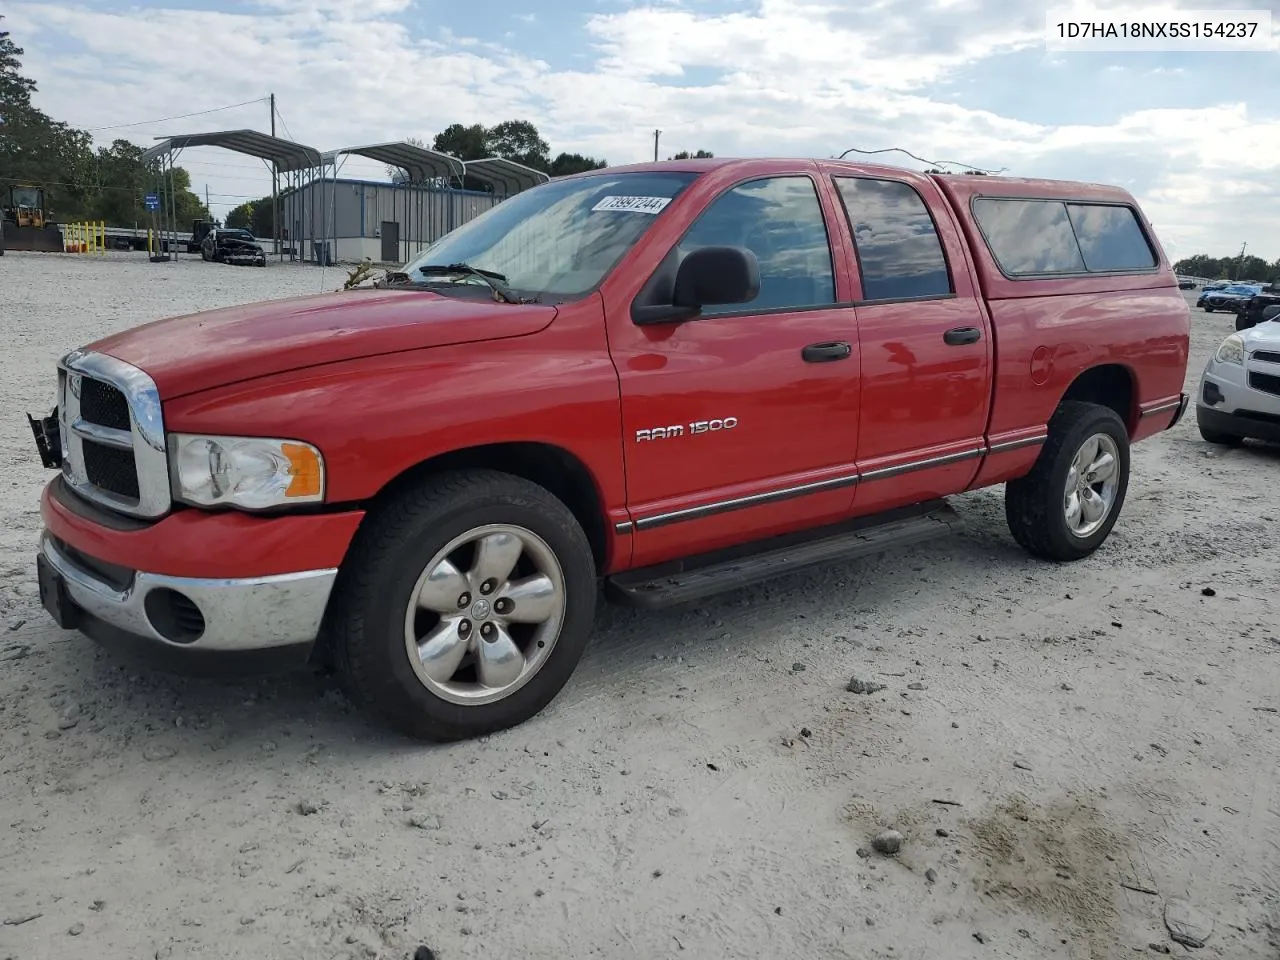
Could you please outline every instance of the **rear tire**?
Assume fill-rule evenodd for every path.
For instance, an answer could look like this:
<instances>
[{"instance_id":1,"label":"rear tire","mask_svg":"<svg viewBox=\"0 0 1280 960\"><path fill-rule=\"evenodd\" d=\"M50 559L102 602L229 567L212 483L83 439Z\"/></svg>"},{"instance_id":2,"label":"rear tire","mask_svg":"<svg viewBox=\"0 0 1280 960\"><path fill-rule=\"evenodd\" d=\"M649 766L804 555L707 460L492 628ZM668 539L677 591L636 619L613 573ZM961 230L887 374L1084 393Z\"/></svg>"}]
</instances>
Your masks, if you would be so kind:
<instances>
[{"instance_id":1,"label":"rear tire","mask_svg":"<svg viewBox=\"0 0 1280 960\"><path fill-rule=\"evenodd\" d=\"M1029 474L1006 483L1006 518L1014 539L1031 555L1051 561L1075 561L1091 555L1108 537L1117 520L1126 495L1130 469L1129 435L1124 423L1113 409L1094 403L1068 401L1061 404L1049 422L1049 436Z\"/></svg>"},{"instance_id":2,"label":"rear tire","mask_svg":"<svg viewBox=\"0 0 1280 960\"><path fill-rule=\"evenodd\" d=\"M470 738L517 725L539 713L567 683L589 641L597 594L595 561L587 538L572 512L546 489L521 478L488 469L437 475L395 497L366 521L341 571L328 626L335 665L351 698L412 738L442 742Z\"/></svg>"}]
</instances>

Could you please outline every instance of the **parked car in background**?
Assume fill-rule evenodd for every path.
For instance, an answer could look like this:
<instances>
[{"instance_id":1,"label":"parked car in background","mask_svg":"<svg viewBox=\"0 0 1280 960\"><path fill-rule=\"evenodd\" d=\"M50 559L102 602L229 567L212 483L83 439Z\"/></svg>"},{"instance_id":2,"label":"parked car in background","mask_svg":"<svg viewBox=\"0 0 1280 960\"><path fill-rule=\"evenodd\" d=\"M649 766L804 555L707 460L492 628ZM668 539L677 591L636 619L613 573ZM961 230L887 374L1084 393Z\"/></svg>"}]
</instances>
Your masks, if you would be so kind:
<instances>
[{"instance_id":1,"label":"parked car in background","mask_svg":"<svg viewBox=\"0 0 1280 960\"><path fill-rule=\"evenodd\" d=\"M1262 289L1261 285L1251 285L1236 283L1225 284L1222 288L1211 291L1206 288L1197 301L1197 305L1209 313L1219 310L1238 312L1239 308Z\"/></svg>"},{"instance_id":2,"label":"parked car in background","mask_svg":"<svg viewBox=\"0 0 1280 960\"><path fill-rule=\"evenodd\" d=\"M1234 446L1249 438L1280 442L1280 320L1271 320L1228 336L1207 363L1201 378L1196 407L1198 426L1202 436L1207 442Z\"/></svg>"},{"instance_id":3,"label":"parked car in background","mask_svg":"<svg viewBox=\"0 0 1280 960\"><path fill-rule=\"evenodd\" d=\"M1080 561L1106 541L1126 500L1133 445L1170 428L1183 416L1191 315L1167 259L1133 196L1120 187L1033 179L937 175L826 159L698 159L618 167L558 178L514 196L446 235L378 286L225 308L128 329L65 355L56 373L57 407L31 424L44 465L59 472L44 488L37 576L44 607L61 627L202 662L221 654L269 653L333 662L353 698L412 736L449 741L510 727L542 711L569 679L591 636L600 586L613 602L650 609L692 602L809 566L864 557L950 533L960 520L944 497L1003 484L1006 522L1016 543L1045 561Z\"/></svg>"},{"instance_id":4,"label":"parked car in background","mask_svg":"<svg viewBox=\"0 0 1280 960\"><path fill-rule=\"evenodd\" d=\"M1195 289L1197 285L1196 281L1192 278L1179 276L1177 279L1179 289Z\"/></svg>"},{"instance_id":5,"label":"parked car in background","mask_svg":"<svg viewBox=\"0 0 1280 960\"><path fill-rule=\"evenodd\" d=\"M1247 301L1237 315L1236 326L1237 331L1250 328L1262 322L1270 320L1280 314L1280 283L1272 283Z\"/></svg>"},{"instance_id":6,"label":"parked car in background","mask_svg":"<svg viewBox=\"0 0 1280 960\"><path fill-rule=\"evenodd\" d=\"M250 231L240 228L225 228L219 227L208 230L201 242L202 260L236 264L249 264L265 268L267 259L264 247L260 244Z\"/></svg>"}]
</instances>

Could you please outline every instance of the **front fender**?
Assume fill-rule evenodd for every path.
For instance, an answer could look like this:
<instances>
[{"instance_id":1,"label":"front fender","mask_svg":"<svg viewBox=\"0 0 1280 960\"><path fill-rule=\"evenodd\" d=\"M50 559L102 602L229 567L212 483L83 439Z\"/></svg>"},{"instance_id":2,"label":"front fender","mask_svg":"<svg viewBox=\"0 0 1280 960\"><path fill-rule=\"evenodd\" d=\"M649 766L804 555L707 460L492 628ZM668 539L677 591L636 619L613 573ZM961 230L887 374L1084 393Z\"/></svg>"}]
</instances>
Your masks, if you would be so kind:
<instances>
[{"instance_id":1,"label":"front fender","mask_svg":"<svg viewBox=\"0 0 1280 960\"><path fill-rule=\"evenodd\" d=\"M165 428L174 432L287 437L315 444L325 457L327 501L336 504L368 501L397 476L426 460L453 451L496 443L531 442L555 445L575 455L594 476L606 509L624 504L620 395L617 375L607 349L601 304L596 296L561 307L556 322L538 333L492 341L428 348L326 364L245 381L184 396L164 404Z\"/></svg>"}]
</instances>

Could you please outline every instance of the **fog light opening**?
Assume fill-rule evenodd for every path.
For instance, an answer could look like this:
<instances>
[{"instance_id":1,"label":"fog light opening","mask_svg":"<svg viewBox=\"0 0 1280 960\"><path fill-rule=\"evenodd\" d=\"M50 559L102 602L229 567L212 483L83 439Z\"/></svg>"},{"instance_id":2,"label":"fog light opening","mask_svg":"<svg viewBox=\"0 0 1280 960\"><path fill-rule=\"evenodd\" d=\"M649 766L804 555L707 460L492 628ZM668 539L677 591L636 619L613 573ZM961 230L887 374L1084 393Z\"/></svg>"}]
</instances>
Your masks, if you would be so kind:
<instances>
[{"instance_id":1,"label":"fog light opening","mask_svg":"<svg viewBox=\"0 0 1280 960\"><path fill-rule=\"evenodd\" d=\"M1222 402L1225 398L1219 389L1216 384L1208 381L1204 383L1202 396L1204 401L1207 405L1213 406Z\"/></svg>"},{"instance_id":2,"label":"fog light opening","mask_svg":"<svg viewBox=\"0 0 1280 960\"><path fill-rule=\"evenodd\" d=\"M165 640L180 644L190 644L200 639L206 628L204 616L194 602L184 594L168 588L158 588L149 592L144 601L144 609L151 625Z\"/></svg>"}]
</instances>

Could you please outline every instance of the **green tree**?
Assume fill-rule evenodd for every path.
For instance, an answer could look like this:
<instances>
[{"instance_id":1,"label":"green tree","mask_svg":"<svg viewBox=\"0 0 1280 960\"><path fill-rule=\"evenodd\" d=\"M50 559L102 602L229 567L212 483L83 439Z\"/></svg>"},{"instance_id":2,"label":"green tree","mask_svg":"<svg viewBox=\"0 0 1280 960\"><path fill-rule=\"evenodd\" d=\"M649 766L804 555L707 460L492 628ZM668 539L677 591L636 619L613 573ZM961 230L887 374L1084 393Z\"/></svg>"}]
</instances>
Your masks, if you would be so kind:
<instances>
[{"instance_id":1,"label":"green tree","mask_svg":"<svg viewBox=\"0 0 1280 960\"><path fill-rule=\"evenodd\" d=\"M1175 273L1190 276L1229 280L1248 279L1266 283L1280 282L1280 260L1270 263L1254 255L1242 256L1238 254L1215 258L1205 254L1198 254L1179 260L1173 266Z\"/></svg>"},{"instance_id":2,"label":"green tree","mask_svg":"<svg viewBox=\"0 0 1280 960\"><path fill-rule=\"evenodd\" d=\"M550 146L531 121L517 119L502 122L490 128L477 124L453 123L434 136L433 149L467 162L493 157L505 158L555 177L607 167L607 161L578 153L562 152L552 158ZM462 184L466 189L488 190L486 183L467 176ZM395 180L399 180L399 171L389 167L388 174ZM409 142L422 143L411 138Z\"/></svg>"},{"instance_id":3,"label":"green tree","mask_svg":"<svg viewBox=\"0 0 1280 960\"><path fill-rule=\"evenodd\" d=\"M36 89L35 81L20 74L21 60L25 53L23 49L16 46L8 30L0 30L0 103L7 111L17 107L29 107L31 95ZM0 21L4 17L0 13Z\"/></svg>"},{"instance_id":4,"label":"green tree","mask_svg":"<svg viewBox=\"0 0 1280 960\"><path fill-rule=\"evenodd\" d=\"M599 169L607 168L607 161L594 158L577 153L561 152L549 164L549 172L552 177L562 176Z\"/></svg>"},{"instance_id":5,"label":"green tree","mask_svg":"<svg viewBox=\"0 0 1280 960\"><path fill-rule=\"evenodd\" d=\"M144 194L158 188L163 195L169 185L159 186L158 178L141 163L143 148L121 138L95 152L91 135L45 115L30 102L37 84L21 74L23 49L15 44L8 31L0 31L0 188L7 202L8 186L15 183L38 185L44 190L46 218L59 223L82 219L104 220L113 225L128 226L151 219L143 207ZM172 173L179 225L207 214L202 203L190 190L190 175L180 167Z\"/></svg>"},{"instance_id":6,"label":"green tree","mask_svg":"<svg viewBox=\"0 0 1280 960\"><path fill-rule=\"evenodd\" d=\"M36 82L20 73L24 49L16 45L8 31L0 31L0 184L0 196L7 206L9 187L14 184L29 184L41 187L45 194L45 213L50 219L79 212L88 183L91 138L87 134L55 121L32 105L31 96L37 90Z\"/></svg>"},{"instance_id":7,"label":"green tree","mask_svg":"<svg viewBox=\"0 0 1280 960\"><path fill-rule=\"evenodd\" d=\"M670 160L702 159L709 159L714 157L714 153L700 149L692 153L688 151L680 151L673 156L668 158Z\"/></svg>"},{"instance_id":8,"label":"green tree","mask_svg":"<svg viewBox=\"0 0 1280 960\"><path fill-rule=\"evenodd\" d=\"M455 122L436 135L433 141L433 150L454 156L463 161L479 160L487 156L487 142L488 132L482 124L475 124L468 126Z\"/></svg>"},{"instance_id":9,"label":"green tree","mask_svg":"<svg viewBox=\"0 0 1280 960\"><path fill-rule=\"evenodd\" d=\"M247 202L239 205L229 212L225 220L225 226L229 228L253 230L253 219L255 207L255 203Z\"/></svg>"},{"instance_id":10,"label":"green tree","mask_svg":"<svg viewBox=\"0 0 1280 960\"><path fill-rule=\"evenodd\" d=\"M224 225L229 228L247 229L257 237L270 238L274 236L275 222L273 215L273 197L268 196L241 204L229 212Z\"/></svg>"},{"instance_id":11,"label":"green tree","mask_svg":"<svg viewBox=\"0 0 1280 960\"><path fill-rule=\"evenodd\" d=\"M252 214L248 228L255 236L266 238L274 236L275 224L276 219L274 214L273 199L270 195L251 202Z\"/></svg>"},{"instance_id":12,"label":"green tree","mask_svg":"<svg viewBox=\"0 0 1280 960\"><path fill-rule=\"evenodd\" d=\"M170 177L161 181L156 171L148 169L142 162L143 148L127 140L117 138L110 147L99 148L92 164L91 185L84 207L84 217L121 226L150 223L152 214L145 209L144 198L147 193L155 191L161 198L163 216L170 211ZM179 230L190 225L192 220L210 218L202 201L191 190L190 173L178 166L172 172L172 184L175 201L174 210Z\"/></svg>"},{"instance_id":13,"label":"green tree","mask_svg":"<svg viewBox=\"0 0 1280 960\"><path fill-rule=\"evenodd\" d=\"M509 120L502 122L487 130L484 142L488 154L516 162L533 169L550 172L550 145L541 137L534 123L524 120Z\"/></svg>"}]
</instances>

